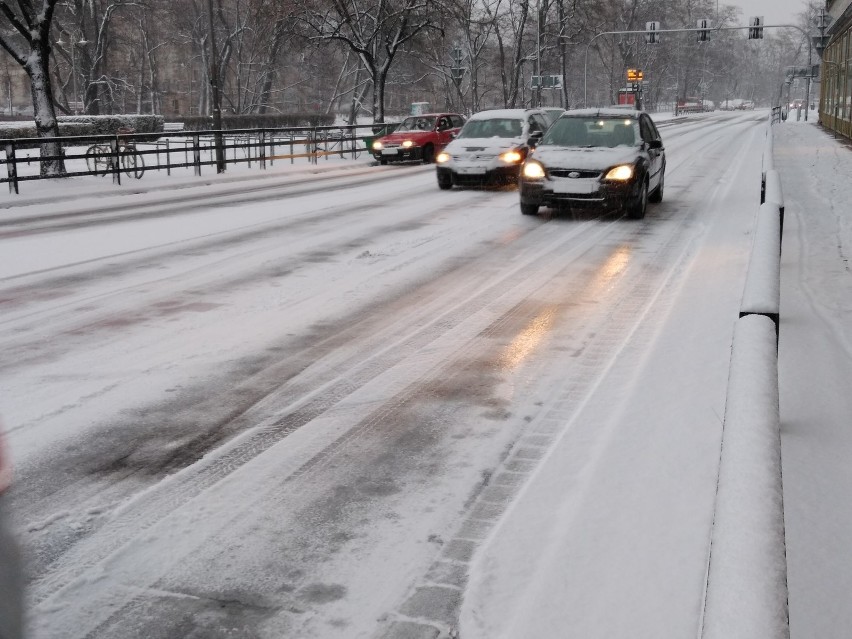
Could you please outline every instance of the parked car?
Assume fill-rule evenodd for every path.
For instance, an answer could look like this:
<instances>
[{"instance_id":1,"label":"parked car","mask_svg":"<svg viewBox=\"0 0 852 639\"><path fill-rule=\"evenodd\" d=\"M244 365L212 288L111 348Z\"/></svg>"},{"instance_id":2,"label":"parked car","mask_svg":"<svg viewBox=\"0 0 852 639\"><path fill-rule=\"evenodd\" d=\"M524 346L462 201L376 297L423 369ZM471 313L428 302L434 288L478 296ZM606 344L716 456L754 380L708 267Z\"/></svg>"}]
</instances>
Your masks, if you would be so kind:
<instances>
[{"instance_id":1,"label":"parked car","mask_svg":"<svg viewBox=\"0 0 852 639\"><path fill-rule=\"evenodd\" d=\"M407 117L403 120L392 133L379 138L372 143L371 151L375 159L382 165L392 161L421 161L426 164L432 162L436 154L446 146L459 131L464 123L464 116L453 113L434 113Z\"/></svg>"},{"instance_id":2,"label":"parked car","mask_svg":"<svg viewBox=\"0 0 852 639\"><path fill-rule=\"evenodd\" d=\"M20 639L23 634L23 580L20 559L17 546L10 530L6 500L6 493L11 480L11 467L2 432L0 427L0 639Z\"/></svg>"},{"instance_id":3,"label":"parked car","mask_svg":"<svg viewBox=\"0 0 852 639\"><path fill-rule=\"evenodd\" d=\"M549 128L523 165L519 184L521 212L526 215L535 215L541 206L577 208L581 207L602 210L623 209L630 218L640 219L644 217L648 202L662 202L666 160L661 136L649 115L643 111L614 109L581 109L566 112Z\"/></svg>"},{"instance_id":4,"label":"parked car","mask_svg":"<svg viewBox=\"0 0 852 639\"><path fill-rule=\"evenodd\" d=\"M438 187L442 189L451 189L453 185L475 185L516 182L522 164L528 153L530 138L540 139L549 124L543 111L535 109L499 109L480 112L471 116L458 135L436 158Z\"/></svg>"}]
</instances>

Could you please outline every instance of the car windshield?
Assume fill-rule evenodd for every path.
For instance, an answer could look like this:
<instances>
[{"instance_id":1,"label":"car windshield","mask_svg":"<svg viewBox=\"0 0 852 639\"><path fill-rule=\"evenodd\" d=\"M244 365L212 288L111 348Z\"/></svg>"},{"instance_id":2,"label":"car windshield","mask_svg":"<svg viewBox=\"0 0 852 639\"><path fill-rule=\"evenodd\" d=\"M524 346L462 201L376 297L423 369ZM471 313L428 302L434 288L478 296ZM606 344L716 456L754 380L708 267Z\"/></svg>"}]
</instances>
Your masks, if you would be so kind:
<instances>
[{"instance_id":1,"label":"car windshield","mask_svg":"<svg viewBox=\"0 0 852 639\"><path fill-rule=\"evenodd\" d=\"M396 129L396 132L421 131L432 131L435 127L435 117L430 117L415 116L404 119Z\"/></svg>"},{"instance_id":2,"label":"car windshield","mask_svg":"<svg viewBox=\"0 0 852 639\"><path fill-rule=\"evenodd\" d=\"M638 122L632 118L598 117L563 117L559 119L550 127L541 141L541 145L548 145L574 147L599 147L634 146L638 138L637 131Z\"/></svg>"},{"instance_id":3,"label":"car windshield","mask_svg":"<svg viewBox=\"0 0 852 639\"><path fill-rule=\"evenodd\" d=\"M466 123L458 136L460 138L490 138L494 137L503 138L516 138L522 136L523 125L521 120L516 118L491 118L485 119L470 120Z\"/></svg>"}]
</instances>

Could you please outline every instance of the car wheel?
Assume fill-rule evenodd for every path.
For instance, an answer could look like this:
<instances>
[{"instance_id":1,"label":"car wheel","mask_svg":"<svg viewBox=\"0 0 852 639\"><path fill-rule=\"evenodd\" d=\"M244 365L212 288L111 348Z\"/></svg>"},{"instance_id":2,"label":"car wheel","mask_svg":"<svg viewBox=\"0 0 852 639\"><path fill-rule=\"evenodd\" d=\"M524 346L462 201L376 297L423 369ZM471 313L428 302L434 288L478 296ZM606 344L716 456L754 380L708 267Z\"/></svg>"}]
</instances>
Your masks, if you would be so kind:
<instances>
[{"instance_id":1,"label":"car wheel","mask_svg":"<svg viewBox=\"0 0 852 639\"><path fill-rule=\"evenodd\" d=\"M437 178L438 185L439 189L444 190L449 190L453 188L452 179L451 175L447 174L438 173Z\"/></svg>"},{"instance_id":2,"label":"car wheel","mask_svg":"<svg viewBox=\"0 0 852 639\"><path fill-rule=\"evenodd\" d=\"M632 219L643 219L646 212L648 200L648 180L643 178L643 179L639 192L634 200L629 203L627 209L627 216Z\"/></svg>"},{"instance_id":3,"label":"car wheel","mask_svg":"<svg viewBox=\"0 0 852 639\"><path fill-rule=\"evenodd\" d=\"M521 202L520 207L522 215L537 215L539 210L540 205L536 204L529 204Z\"/></svg>"},{"instance_id":4,"label":"car wheel","mask_svg":"<svg viewBox=\"0 0 852 639\"><path fill-rule=\"evenodd\" d=\"M664 168L658 186L653 192L649 194L649 202L654 203L659 203L663 200L664 190L664 177L665 179Z\"/></svg>"},{"instance_id":5,"label":"car wheel","mask_svg":"<svg viewBox=\"0 0 852 639\"><path fill-rule=\"evenodd\" d=\"M422 160L424 164L429 164L433 162L434 156L434 148L431 144L427 144L423 149L422 154Z\"/></svg>"}]
</instances>

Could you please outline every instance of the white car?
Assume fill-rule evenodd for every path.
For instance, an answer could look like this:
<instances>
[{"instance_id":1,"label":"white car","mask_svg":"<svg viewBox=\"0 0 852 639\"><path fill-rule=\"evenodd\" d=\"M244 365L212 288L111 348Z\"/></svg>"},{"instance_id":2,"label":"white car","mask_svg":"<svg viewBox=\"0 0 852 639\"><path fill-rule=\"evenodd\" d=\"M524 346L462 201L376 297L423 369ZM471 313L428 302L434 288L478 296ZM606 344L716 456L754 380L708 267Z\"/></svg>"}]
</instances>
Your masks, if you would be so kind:
<instances>
[{"instance_id":1,"label":"white car","mask_svg":"<svg viewBox=\"0 0 852 639\"><path fill-rule=\"evenodd\" d=\"M546 115L539 109L501 109L479 112L470 118L456 137L435 157L438 187L447 191L455 185L468 186L517 182L520 168L530 149L530 139L540 139L549 124Z\"/></svg>"}]
</instances>

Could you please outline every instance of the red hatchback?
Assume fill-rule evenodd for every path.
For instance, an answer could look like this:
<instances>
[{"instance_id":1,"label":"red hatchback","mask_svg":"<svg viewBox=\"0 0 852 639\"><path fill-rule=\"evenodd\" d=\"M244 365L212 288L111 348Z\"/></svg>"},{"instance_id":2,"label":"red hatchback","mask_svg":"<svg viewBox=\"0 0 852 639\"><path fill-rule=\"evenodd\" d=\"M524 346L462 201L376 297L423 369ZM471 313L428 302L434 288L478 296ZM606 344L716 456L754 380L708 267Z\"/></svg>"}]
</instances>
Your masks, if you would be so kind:
<instances>
[{"instance_id":1,"label":"red hatchback","mask_svg":"<svg viewBox=\"0 0 852 639\"><path fill-rule=\"evenodd\" d=\"M464 123L464 116L452 113L435 113L406 117L392 133L374 141L371 150L374 157L382 165L392 161L420 161L431 164L437 153L453 139Z\"/></svg>"}]
</instances>

